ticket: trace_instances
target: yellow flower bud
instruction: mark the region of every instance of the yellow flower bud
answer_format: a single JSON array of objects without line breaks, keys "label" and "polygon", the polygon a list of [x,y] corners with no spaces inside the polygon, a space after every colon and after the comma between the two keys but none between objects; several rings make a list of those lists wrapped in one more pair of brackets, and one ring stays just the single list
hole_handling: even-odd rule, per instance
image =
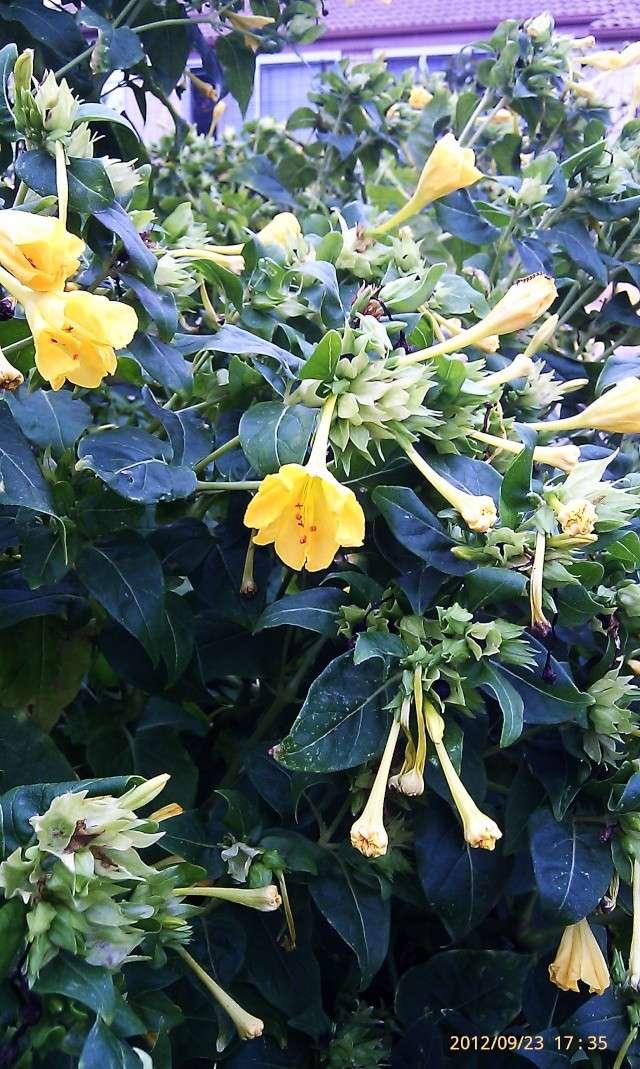
[{"label": "yellow flower bud", "polygon": [[79,259],[85,247],[84,242],[68,231],[59,219],[11,209],[0,211],[0,262],[16,279],[32,289],[41,292],[62,289],[67,279],[78,271]]},{"label": "yellow flower bud", "polygon": [[[538,446],[534,448],[533,458],[535,462],[545,464],[569,472],[580,462],[580,452],[579,447],[572,445],[564,446]],[[515,454],[520,453],[525,447],[524,443],[515,441],[472,429],[467,432],[470,437],[489,445],[498,450],[502,450]]]},{"label": "yellow flower bud", "polygon": [[24,378],[21,372],[11,364],[0,348],[0,389],[10,390],[11,391],[16,389],[23,383]]},{"label": "yellow flower bud", "polygon": [[214,981],[184,947],[177,945],[174,950],[181,957],[231,1019],[241,1040],[247,1040],[260,1037],[264,1029],[264,1022],[246,1011],[218,984]]},{"label": "yellow flower bud", "polygon": [[586,918],[577,923],[567,926],[563,933],[555,959],[549,967],[549,977],[552,983],[564,991],[579,991],[579,981],[587,983],[590,993],[603,994],[610,984],[610,978],[607,964]]},{"label": "yellow flower bud", "polygon": [[589,535],[593,532],[597,519],[596,509],[591,501],[584,499],[573,499],[562,505],[557,512],[558,521],[563,533],[573,536]]},{"label": "yellow flower bud", "polygon": [[370,794],[364,809],[352,826],[350,836],[352,846],[366,857],[377,857],[386,854],[388,846],[388,835],[384,825],[383,809],[387,783],[400,728],[400,722],[394,718]]},{"label": "yellow flower bud", "polygon": [[139,785],[132,788],[124,794],[118,799],[118,803],[122,808],[127,809],[134,810],[147,804],[160,794],[166,785],[170,778],[170,774],[160,774],[150,779],[145,781]]},{"label": "yellow flower bud", "polygon": [[149,815],[149,820],[159,823],[166,820],[171,819],[184,813],[183,807],[177,803],[173,802],[166,805],[155,811]]},{"label": "yellow flower bud", "polygon": [[225,901],[264,912],[276,911],[282,904],[282,899],[275,884],[259,888],[242,888],[203,886],[196,885],[194,886],[176,888],[173,892],[176,896],[193,897],[203,897]]},{"label": "yellow flower bud", "polygon": [[533,630],[542,635],[548,634],[551,628],[551,624],[544,614],[543,607],[543,581],[544,561],[546,546],[546,536],[538,531],[536,538],[536,544],[530,579],[530,600],[531,626]]},{"label": "yellow flower bud", "polygon": [[576,415],[552,421],[540,421],[530,424],[534,429],[551,432],[584,429],[600,430],[612,433],[640,433],[640,379],[629,377],[619,382]]},{"label": "yellow flower bud", "polygon": [[433,98],[433,94],[428,91],[424,86],[418,85],[414,85],[411,90],[408,101],[410,107],[416,110],[422,110],[430,103]]},{"label": "yellow flower bud", "polygon": [[414,193],[402,208],[372,232],[382,234],[398,226],[415,215],[428,205],[456,190],[465,188],[479,180],[483,175],[475,166],[474,150],[460,146],[452,133],[448,133],[436,143],[425,163]]},{"label": "yellow flower bud", "polygon": [[555,313],[542,323],[538,328],[524,351],[525,357],[530,357],[534,355],[548,343],[552,339],[558,324],[559,316]]},{"label": "yellow flower bud", "polygon": [[614,71],[640,64],[640,42],[636,42],[627,46],[620,53],[613,50],[604,50],[596,52],[577,58],[577,62],[593,67],[601,71]]},{"label": "yellow flower bud", "polygon": [[469,528],[480,533],[485,533],[497,522],[497,512],[493,499],[487,495],[475,495],[459,489],[438,473],[428,464],[412,446],[406,446],[405,451],[408,457],[442,497],[458,511]]},{"label": "yellow flower bud", "polygon": [[289,254],[302,236],[302,229],[296,216],[288,212],[278,214],[255,235],[257,239],[263,246],[276,245]]},{"label": "yellow flower bud", "polygon": [[534,363],[529,356],[521,354],[513,359],[510,364],[500,371],[494,373],[487,376],[480,380],[479,385],[492,389],[497,386],[505,384],[519,378],[529,378],[533,372],[535,367]]},{"label": "yellow flower bud", "polygon": [[640,988],[640,862],[635,857],[633,862],[632,885],[633,918],[632,935],[628,972],[630,986],[637,992]]}]

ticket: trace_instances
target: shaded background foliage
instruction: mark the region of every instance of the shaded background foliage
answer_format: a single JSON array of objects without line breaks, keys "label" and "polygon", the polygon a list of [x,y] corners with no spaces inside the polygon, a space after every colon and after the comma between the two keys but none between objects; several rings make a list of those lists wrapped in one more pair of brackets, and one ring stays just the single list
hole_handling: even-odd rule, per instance
[{"label": "shaded background foliage", "polygon": [[[132,1049],[153,1033],[153,1066],[306,1066],[568,1066],[572,1059],[607,1067],[626,1038],[635,995],[621,984],[599,997],[557,992],[546,975],[562,927],[597,910],[617,868],[628,882],[628,864],[614,830],[621,814],[638,810],[637,742],[631,730],[606,765],[588,717],[591,685],[636,651],[638,620],[602,591],[636,575],[640,560],[639,522],[600,537],[596,559],[571,562],[552,590],[558,617],[550,640],[526,637],[537,671],[483,658],[463,679],[473,716],[454,719],[449,740],[470,791],[499,815],[505,836],[493,854],[464,845],[442,774],[431,760],[425,797],[389,800],[390,853],[371,863],[348,846],[348,828],[372,781],[368,764],[384,743],[402,646],[372,624],[383,606],[432,618],[436,604],[459,602],[484,621],[498,615],[527,624],[525,579],[498,559],[452,557],[457,536],[424,505],[420,480],[390,451],[375,469],[356,465],[350,479],[362,492],[371,533],[364,551],[339,557],[327,575],[292,574],[266,549],[255,552],[255,597],[241,594],[249,538],[242,519],[248,496],[207,485],[255,480],[306,454],[315,413],[281,399],[329,329],[341,330],[360,285],[380,283],[386,268],[346,241],[329,208],[339,206],[349,227],[401,204],[436,137],[450,130],[469,137],[488,182],[448,197],[413,223],[427,262],[448,264],[436,298],[444,316],[483,314],[489,289],[542,269],[558,282],[560,329],[544,366],[561,380],[587,378],[587,385],[562,401],[565,415],[640,367],[636,354],[617,354],[618,345],[638,342],[637,293],[612,289],[596,315],[586,309],[610,282],[637,282],[640,123],[634,118],[612,135],[606,110],[571,92],[566,38],[537,42],[514,22],[500,26],[478,65],[428,86],[434,97],[420,113],[408,108],[409,78],[397,82],[381,65],[336,65],[285,128],[252,123],[236,137],[207,142],[177,124],[176,138],[151,150],[154,167],[128,200],[116,197],[100,158],[71,160],[70,217],[91,248],[84,283],[105,282],[137,307],[141,328],[104,389],[52,392],[38,380],[24,319],[0,322],[0,341],[30,382],[0,402],[1,549],[0,602],[1,806],[3,854],[29,839],[28,818],[77,780],[93,779],[92,792],[121,791],[130,776],[171,772],[170,796],[186,810],[166,823],[157,858],[176,853],[220,879],[229,873],[220,847],[238,841],[258,851],[247,870],[253,887],[285,873],[297,930],[296,949],[285,949],[282,917],[216,908],[196,922],[195,955],[267,1025],[265,1038],[239,1047],[213,1005],[172,961],[157,969],[136,961],[115,975],[66,957],[49,965],[32,993],[16,973],[15,916],[1,908],[2,1026],[12,1038],[3,1064],[46,1068],[138,1065]],[[147,161],[129,128],[96,110],[105,79],[113,70],[164,100],[182,76],[189,51],[199,47],[216,85],[246,99],[254,55],[237,32],[222,37],[213,53],[190,23],[135,33],[130,27],[186,17],[182,3],[74,4],[63,10],[11,0],[0,12],[5,40],[35,49],[37,73],[52,67],[67,76],[103,136],[100,153]],[[219,322],[206,319],[196,297],[156,283],[154,259],[131,214],[154,210],[168,249],[181,241],[180,207],[187,199],[184,233],[201,223],[214,243],[241,240],[283,208],[298,212],[306,236],[315,235],[316,259],[291,270],[248,246],[244,277],[202,264]],[[499,499],[509,527],[517,526],[532,490],[531,473],[460,456],[443,449],[443,471]],[[16,144],[10,111],[0,110],[7,207],[22,182],[42,198],[56,192],[50,157]],[[265,48],[318,32],[313,4],[258,5],[275,18]],[[625,957],[630,933],[628,885],[614,914],[597,916]],[[436,370],[439,406],[453,414],[463,384],[446,360]],[[544,1046],[483,1052],[479,1036],[544,1036]],[[544,406],[538,397],[511,396],[505,414],[523,421]],[[431,327],[415,309],[402,315],[408,335],[429,344]],[[625,440],[613,470],[623,475],[636,462],[634,441]],[[585,457],[620,443],[584,436]],[[507,133],[495,117],[507,107],[522,120]],[[515,343],[488,361],[497,370],[516,352]],[[0,52],[7,81],[16,49]],[[84,33],[99,30],[99,56]],[[632,1044],[629,1064],[640,1064],[640,1045]],[[452,1036],[470,1039],[454,1051]]]}]

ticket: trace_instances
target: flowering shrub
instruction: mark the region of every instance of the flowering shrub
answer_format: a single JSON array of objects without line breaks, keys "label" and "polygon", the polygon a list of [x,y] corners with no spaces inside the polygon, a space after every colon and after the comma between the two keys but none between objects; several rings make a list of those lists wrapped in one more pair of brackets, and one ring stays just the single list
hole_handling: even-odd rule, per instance
[{"label": "flowering shrub", "polygon": [[0,479],[1,762],[0,801],[0,1064],[25,1069],[245,1066],[345,1069],[482,1065],[640,1065],[640,777],[637,740],[640,663],[640,494],[635,437],[640,431],[639,120],[613,124],[591,73],[637,64],[637,48],[605,53],[556,33],[549,17],[501,24],[475,64],[460,62],[448,78],[394,79],[381,64],[335,66],[285,128],[263,122],[213,143],[183,130],[154,150],[152,168],[124,118],[95,101],[109,70],[165,98],[186,67],[145,44],[159,23],[189,35],[206,19],[219,31],[214,96],[228,88],[246,103],[255,48],[315,34],[315,8],[297,2],[267,15],[198,7],[187,34],[184,5],[163,6],[147,31],[141,1],[78,14],[99,36],[72,55],[54,56],[53,30],[68,27],[67,11],[41,6],[50,32],[39,45],[22,3],[9,5],[16,42],[0,51],[4,207],[0,211]]}]

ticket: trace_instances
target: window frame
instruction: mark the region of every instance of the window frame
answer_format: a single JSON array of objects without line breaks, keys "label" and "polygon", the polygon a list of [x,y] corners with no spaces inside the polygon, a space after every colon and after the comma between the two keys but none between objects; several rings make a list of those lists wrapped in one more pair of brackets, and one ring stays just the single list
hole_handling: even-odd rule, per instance
[{"label": "window frame", "polygon": [[262,88],[261,79],[262,71],[265,67],[282,66],[286,65],[311,66],[315,63],[336,62],[343,58],[341,49],[313,49],[303,53],[287,52],[269,55],[259,55],[256,59],[256,72],[252,102],[253,106],[251,119],[261,119]]}]

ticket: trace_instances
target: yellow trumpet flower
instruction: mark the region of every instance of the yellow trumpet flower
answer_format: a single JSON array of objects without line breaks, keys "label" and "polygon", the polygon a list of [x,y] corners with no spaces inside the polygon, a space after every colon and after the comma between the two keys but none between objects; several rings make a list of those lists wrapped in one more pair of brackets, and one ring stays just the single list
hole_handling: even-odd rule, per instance
[{"label": "yellow trumpet flower", "polygon": [[456,336],[434,345],[399,358],[395,362],[395,366],[400,367],[416,363],[426,359],[454,352],[471,345],[476,345],[483,340],[493,335],[509,334],[528,327],[546,311],[558,296],[554,281],[549,276],[539,273],[522,278],[513,284],[491,310],[480,321]]},{"label": "yellow trumpet flower", "polygon": [[632,880],[633,922],[628,972],[630,985],[637,992],[640,988],[640,861],[633,859]]},{"label": "yellow trumpet flower", "polygon": [[531,624],[532,629],[542,635],[548,634],[551,628],[551,624],[544,614],[543,607],[543,580],[544,562],[546,547],[546,535],[539,531],[536,536],[535,552],[531,571],[529,596],[530,602]]},{"label": "yellow trumpet flower", "polygon": [[275,22],[274,18],[270,17],[250,14],[242,14],[231,12],[227,12],[225,16],[234,28],[243,33],[245,45],[255,53],[260,45],[260,38],[256,35],[256,31],[260,31]]},{"label": "yellow trumpet flower", "polygon": [[472,149],[462,147],[452,133],[448,133],[436,143],[425,163],[415,191],[404,206],[387,220],[372,230],[374,234],[383,234],[405,222],[430,204],[456,190],[465,188],[479,180],[483,175],[475,166],[475,156]]},{"label": "yellow trumpet flower", "polygon": [[555,420],[534,422],[528,425],[535,429],[551,432],[564,432],[581,429],[600,430],[612,433],[640,433],[640,379],[630,377],[622,380],[576,415]]},{"label": "yellow trumpet flower", "polygon": [[33,290],[43,292],[62,289],[67,279],[77,272],[85,244],[81,239],[70,233],[60,219],[10,209],[0,211],[0,264],[10,272],[13,277]]},{"label": "yellow trumpet flower", "polygon": [[264,912],[276,911],[282,904],[282,899],[275,884],[257,888],[243,888],[204,886],[194,886],[175,888],[173,894],[177,896],[192,897],[204,897],[226,901]]},{"label": "yellow trumpet flower", "polygon": [[264,1022],[246,1011],[218,984],[214,981],[184,947],[178,945],[174,949],[231,1019],[238,1033],[240,1039],[247,1040],[260,1037],[264,1029]]},{"label": "yellow trumpet flower", "polygon": [[427,480],[442,497],[458,511],[469,528],[480,533],[485,533],[496,523],[497,517],[496,507],[492,498],[487,495],[475,495],[459,489],[433,469],[412,446],[406,445],[405,450],[406,454],[419,471],[424,475]]},{"label": "yellow trumpet flower", "polygon": [[386,854],[388,846],[388,835],[384,825],[384,800],[391,766],[400,728],[400,721],[395,718],[392,723],[377,773],[366,804],[361,814],[351,827],[350,837],[352,846],[366,857],[377,857]]},{"label": "yellow trumpet flower", "polygon": [[[564,446],[534,446],[533,458],[535,462],[544,464],[569,472],[580,462],[580,451],[577,446],[568,445]],[[523,443],[500,437],[480,431],[471,429],[467,433],[470,437],[486,444],[496,449],[516,454],[520,453],[526,447]]]},{"label": "yellow trumpet flower", "polygon": [[418,733],[418,742],[415,746],[409,724],[411,699],[407,696],[403,702],[400,715],[400,724],[406,737],[404,760],[400,772],[389,779],[389,786],[406,796],[413,797],[422,795],[424,791],[424,771],[427,753],[426,732],[423,708],[422,671],[419,666],[414,669],[414,682],[413,687]]},{"label": "yellow trumpet flower", "polygon": [[66,380],[76,385],[90,388],[97,387],[105,376],[114,372],[117,366],[115,351],[127,345],[133,337],[138,323],[135,311],[125,304],[83,291],[44,294],[27,292],[21,298],[34,341],[36,366],[43,377],[49,381],[54,390],[60,389]]},{"label": "yellow trumpet flower", "polygon": [[614,71],[640,64],[640,42],[636,42],[626,46],[620,53],[613,50],[604,50],[591,53],[583,57],[576,57],[579,64],[591,66],[601,71]]},{"label": "yellow trumpet flower", "polygon": [[509,365],[497,372],[488,375],[479,381],[480,386],[492,388],[505,384],[519,378],[529,378],[533,372],[535,366],[531,358],[521,353],[513,359]]},{"label": "yellow trumpet flower", "polygon": [[307,465],[286,464],[275,474],[267,475],[245,513],[244,524],[255,530],[253,540],[258,545],[274,544],[276,553],[285,564],[297,570],[319,571],[328,567],[340,547],[356,547],[363,544],[365,527],[364,513],[352,490],[340,484],[326,467],[329,430],[336,399],[334,394],[325,403]]},{"label": "yellow trumpet flower", "polygon": [[579,991],[579,980],[587,984],[590,993],[602,995],[610,983],[608,966],[587,920],[583,919],[565,928],[554,960],[549,967],[549,977],[552,983],[564,991]]},{"label": "yellow trumpet flower", "polygon": [[427,701],[424,705],[425,719],[428,734],[435,747],[440,764],[457,810],[463,823],[464,840],[472,847],[493,851],[497,840],[502,837],[502,832],[494,821],[480,810],[465,787],[454,767],[444,743],[444,720],[431,703]]}]

